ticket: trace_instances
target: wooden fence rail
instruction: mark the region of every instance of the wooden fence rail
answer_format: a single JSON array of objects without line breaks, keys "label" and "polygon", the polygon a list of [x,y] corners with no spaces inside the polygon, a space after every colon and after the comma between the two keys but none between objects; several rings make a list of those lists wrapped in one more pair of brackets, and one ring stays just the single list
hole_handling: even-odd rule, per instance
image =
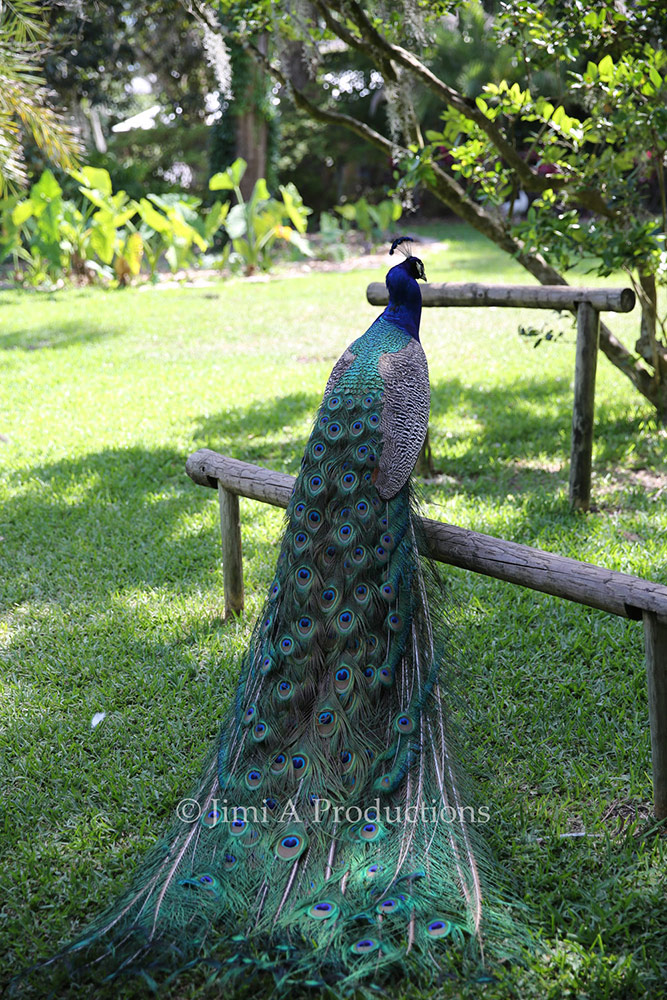
[{"label": "wooden fence rail", "polygon": [[[652,760],[655,816],[659,819],[667,818],[667,586],[626,574],[451,525],[421,518],[423,553],[433,559],[632,619],[643,620]],[[188,457],[185,470],[195,483],[217,489],[220,498],[225,616],[240,612],[243,607],[243,585],[239,495],[286,508],[294,486],[294,477],[224,456],[207,449],[201,449]]]},{"label": "wooden fence rail", "polygon": [[[613,288],[581,287],[565,285],[491,285],[476,283],[426,283],[421,287],[423,306],[428,307],[455,306],[487,306],[552,309],[576,311],[580,303],[586,303],[598,311],[631,312],[635,304],[635,292],[629,288]],[[384,282],[371,282],[367,288],[367,298],[370,304],[381,306],[388,305],[388,293]]]},{"label": "wooden fence rail", "polygon": [[[569,490],[570,504],[574,509],[588,510],[590,503],[596,370],[599,345],[600,311],[630,312],[635,306],[635,292],[629,288],[592,288],[553,285],[522,286],[504,285],[486,285],[475,283],[430,283],[422,286],[422,300],[425,307],[460,306],[491,306],[570,310],[577,314],[577,337],[570,463]],[[388,293],[384,283],[374,282],[367,286],[367,300],[374,305],[387,305]]]}]

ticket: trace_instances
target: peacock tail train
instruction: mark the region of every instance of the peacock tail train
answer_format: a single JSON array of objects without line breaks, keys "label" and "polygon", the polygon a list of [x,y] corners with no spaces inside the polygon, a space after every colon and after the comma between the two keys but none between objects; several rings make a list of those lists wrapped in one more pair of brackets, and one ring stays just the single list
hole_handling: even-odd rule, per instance
[{"label": "peacock tail train", "polygon": [[451,711],[445,697],[446,639],[431,608],[433,590],[428,567],[420,558],[410,476],[426,433],[429,407],[428,370],[419,339],[421,261],[409,256],[389,272],[390,305],[361,338],[351,344],[333,370],[307,444],[289,508],[274,578],[242,663],[239,681],[216,747],[193,794],[188,815],[177,821],[145,859],[129,892],[75,942],[33,971],[28,981],[41,983],[45,995],[63,980],[117,981],[122,974],[139,975],[149,986],[199,962],[222,982],[264,970],[279,988],[301,984],[327,987],[340,996],[384,983],[390,976],[409,974],[412,982],[452,975],[483,979],[488,968],[487,941],[495,959],[504,955],[511,928],[504,905],[486,899],[484,868],[451,748]]}]

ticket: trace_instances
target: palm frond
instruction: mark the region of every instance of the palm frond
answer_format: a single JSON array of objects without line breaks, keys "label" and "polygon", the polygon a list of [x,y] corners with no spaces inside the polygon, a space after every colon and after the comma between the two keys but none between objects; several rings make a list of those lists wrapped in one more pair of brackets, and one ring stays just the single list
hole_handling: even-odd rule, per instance
[{"label": "palm frond", "polygon": [[49,105],[47,88],[41,69],[47,28],[43,17],[44,7],[40,0],[0,0],[0,198],[27,183],[23,152],[23,135],[30,135],[40,150],[54,163],[68,169],[76,165],[79,146],[77,137],[58,112]]}]

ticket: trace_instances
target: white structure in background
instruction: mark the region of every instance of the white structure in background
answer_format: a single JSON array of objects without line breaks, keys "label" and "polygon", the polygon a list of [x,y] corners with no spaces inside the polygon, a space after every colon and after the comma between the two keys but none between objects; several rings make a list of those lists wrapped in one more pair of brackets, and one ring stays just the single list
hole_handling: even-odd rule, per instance
[{"label": "white structure in background", "polygon": [[114,133],[130,131],[134,129],[149,129],[155,127],[155,118],[162,109],[160,105],[153,105],[153,106],[116,124],[111,128]]},{"label": "white structure in background", "polygon": [[500,212],[506,216],[510,214],[513,216],[525,214],[529,206],[529,200],[525,191],[520,190],[513,202],[507,201],[501,204],[500,208]]}]

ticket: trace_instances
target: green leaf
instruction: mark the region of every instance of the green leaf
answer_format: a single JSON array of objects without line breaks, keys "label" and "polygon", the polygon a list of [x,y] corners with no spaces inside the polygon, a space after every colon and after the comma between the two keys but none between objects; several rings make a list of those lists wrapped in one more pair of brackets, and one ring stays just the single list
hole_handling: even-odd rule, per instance
[{"label": "green leaf", "polygon": [[90,247],[103,263],[110,264],[113,258],[116,241],[116,229],[109,220],[108,224],[100,223],[94,226],[91,232],[90,239]]},{"label": "green leaf", "polygon": [[350,203],[346,203],[335,207],[335,211],[339,213],[343,218],[349,221],[354,221],[356,214],[355,206]]},{"label": "green leaf", "polygon": [[225,224],[225,228],[230,239],[234,240],[245,235],[247,228],[247,224],[245,214],[244,207],[240,205],[235,205],[229,212]]},{"label": "green leaf", "polygon": [[62,190],[55,177],[49,169],[45,169],[38,182],[32,186],[30,194],[33,199],[36,197],[45,200],[49,200],[57,198],[62,195]]},{"label": "green leaf", "polygon": [[34,213],[34,206],[30,198],[16,204],[11,214],[11,218],[14,225],[18,227],[24,224]]},{"label": "green leaf", "polygon": [[112,182],[109,173],[106,169],[89,166],[84,166],[80,172],[83,178],[83,184],[87,183],[88,186],[99,191],[103,194],[111,196],[112,192]]},{"label": "green leaf", "polygon": [[250,199],[250,205],[253,211],[255,210],[258,204],[263,201],[268,201],[271,197],[270,193],[267,186],[265,178],[258,178],[254,186]]},{"label": "green leaf", "polygon": [[113,215],[113,222],[116,227],[119,228],[123,227],[138,211],[138,205],[133,201],[126,209]]},{"label": "green leaf", "polygon": [[298,248],[300,252],[309,257],[313,257],[313,253],[308,242],[307,238],[306,238],[298,232],[292,231],[290,237],[290,242]]},{"label": "green leaf", "polygon": [[294,227],[300,234],[304,234],[307,229],[307,217],[311,214],[312,210],[304,205],[302,198],[298,190],[294,184],[291,182],[286,185],[280,185],[280,189],[286,211]]},{"label": "green leaf", "polygon": [[611,79],[614,69],[614,62],[610,55],[605,55],[598,64],[598,69],[600,77],[603,81],[607,81]]},{"label": "green leaf", "polygon": [[155,209],[151,203],[146,199],[142,198],[139,203],[138,210],[141,217],[145,223],[157,232],[166,232],[171,230],[172,226],[169,220]]},{"label": "green leaf", "polygon": [[238,157],[228,169],[235,186],[238,187],[247,169],[247,163],[242,157]]},{"label": "green leaf", "polygon": [[425,136],[429,142],[442,144],[445,140],[444,133],[431,130],[426,130]]},{"label": "green leaf", "polygon": [[101,209],[108,210],[108,201],[101,193],[94,189],[90,189],[82,186],[80,186],[79,191],[91,202],[97,207]]},{"label": "green leaf", "polygon": [[211,177],[209,181],[209,190],[233,190],[234,184],[228,172],[218,172]]},{"label": "green leaf", "polygon": [[219,230],[228,214],[230,207],[228,203],[216,202],[204,218],[204,226],[203,231],[206,238],[210,240],[215,233]]},{"label": "green leaf", "polygon": [[172,273],[178,270],[178,266],[179,262],[177,249],[173,244],[165,251],[165,257]]},{"label": "green leaf", "polygon": [[135,276],[139,273],[143,254],[143,241],[140,233],[136,232],[130,234],[126,241],[123,255],[128,265],[131,274]]}]

